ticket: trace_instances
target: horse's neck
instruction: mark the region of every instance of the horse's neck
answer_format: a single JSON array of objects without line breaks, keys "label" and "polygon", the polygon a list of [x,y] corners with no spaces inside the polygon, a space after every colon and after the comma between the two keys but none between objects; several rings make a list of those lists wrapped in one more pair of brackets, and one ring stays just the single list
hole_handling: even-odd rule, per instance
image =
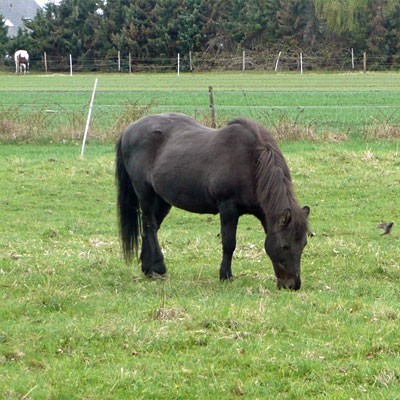
[{"label": "horse's neck", "polygon": [[273,218],[284,210],[289,208],[290,209],[297,206],[293,191],[290,173],[282,154],[268,145],[261,153],[259,158],[258,173],[258,196],[260,203],[266,215]]}]

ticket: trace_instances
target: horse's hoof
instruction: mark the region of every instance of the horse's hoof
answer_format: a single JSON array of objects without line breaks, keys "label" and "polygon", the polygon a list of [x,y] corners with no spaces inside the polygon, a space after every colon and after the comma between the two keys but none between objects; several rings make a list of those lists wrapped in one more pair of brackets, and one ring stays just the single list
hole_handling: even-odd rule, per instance
[{"label": "horse's hoof", "polygon": [[164,275],[165,274],[167,270],[165,265],[164,262],[158,262],[153,265],[152,270],[153,272],[160,275]]},{"label": "horse's hoof", "polygon": [[162,275],[166,274],[167,270],[165,264],[163,263],[157,263],[153,265],[152,264],[151,269],[143,268],[142,266],[142,271],[146,276],[151,278],[153,275],[154,274],[158,275]]},{"label": "horse's hoof", "polygon": [[232,276],[228,276],[230,277],[220,277],[221,282],[230,282],[234,280],[234,277]]},{"label": "horse's hoof", "polygon": [[165,273],[163,274],[158,274],[158,273],[153,271],[151,274],[148,274],[146,275],[149,279],[154,280],[163,280],[167,279],[167,275]]}]

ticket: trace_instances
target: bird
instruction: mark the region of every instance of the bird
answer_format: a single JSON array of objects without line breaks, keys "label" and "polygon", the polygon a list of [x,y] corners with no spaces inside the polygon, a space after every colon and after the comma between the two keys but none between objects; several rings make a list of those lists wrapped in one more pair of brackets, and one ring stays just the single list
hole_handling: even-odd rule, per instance
[{"label": "bird", "polygon": [[379,224],[378,223],[377,227],[384,230],[385,231],[381,234],[383,235],[390,234],[392,228],[394,224],[394,222],[391,222],[387,223],[383,222]]}]

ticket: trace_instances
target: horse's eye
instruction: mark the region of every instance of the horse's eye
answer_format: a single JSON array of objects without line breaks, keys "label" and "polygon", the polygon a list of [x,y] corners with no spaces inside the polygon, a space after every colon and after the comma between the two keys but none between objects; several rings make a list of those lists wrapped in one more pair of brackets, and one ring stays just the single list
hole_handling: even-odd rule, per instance
[{"label": "horse's eye", "polygon": [[283,246],[282,244],[282,249],[287,250],[288,250],[290,249],[290,245],[286,244],[284,244]]}]

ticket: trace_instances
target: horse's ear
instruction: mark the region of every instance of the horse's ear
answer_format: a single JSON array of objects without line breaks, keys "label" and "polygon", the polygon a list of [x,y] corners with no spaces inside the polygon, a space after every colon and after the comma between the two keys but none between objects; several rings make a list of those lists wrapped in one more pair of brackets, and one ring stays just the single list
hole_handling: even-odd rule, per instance
[{"label": "horse's ear", "polygon": [[306,218],[308,218],[310,214],[310,207],[306,206],[305,205],[302,209],[304,214]]},{"label": "horse's ear", "polygon": [[284,228],[288,226],[291,220],[291,213],[290,209],[285,209],[279,216],[278,221],[278,225],[280,228]]}]

